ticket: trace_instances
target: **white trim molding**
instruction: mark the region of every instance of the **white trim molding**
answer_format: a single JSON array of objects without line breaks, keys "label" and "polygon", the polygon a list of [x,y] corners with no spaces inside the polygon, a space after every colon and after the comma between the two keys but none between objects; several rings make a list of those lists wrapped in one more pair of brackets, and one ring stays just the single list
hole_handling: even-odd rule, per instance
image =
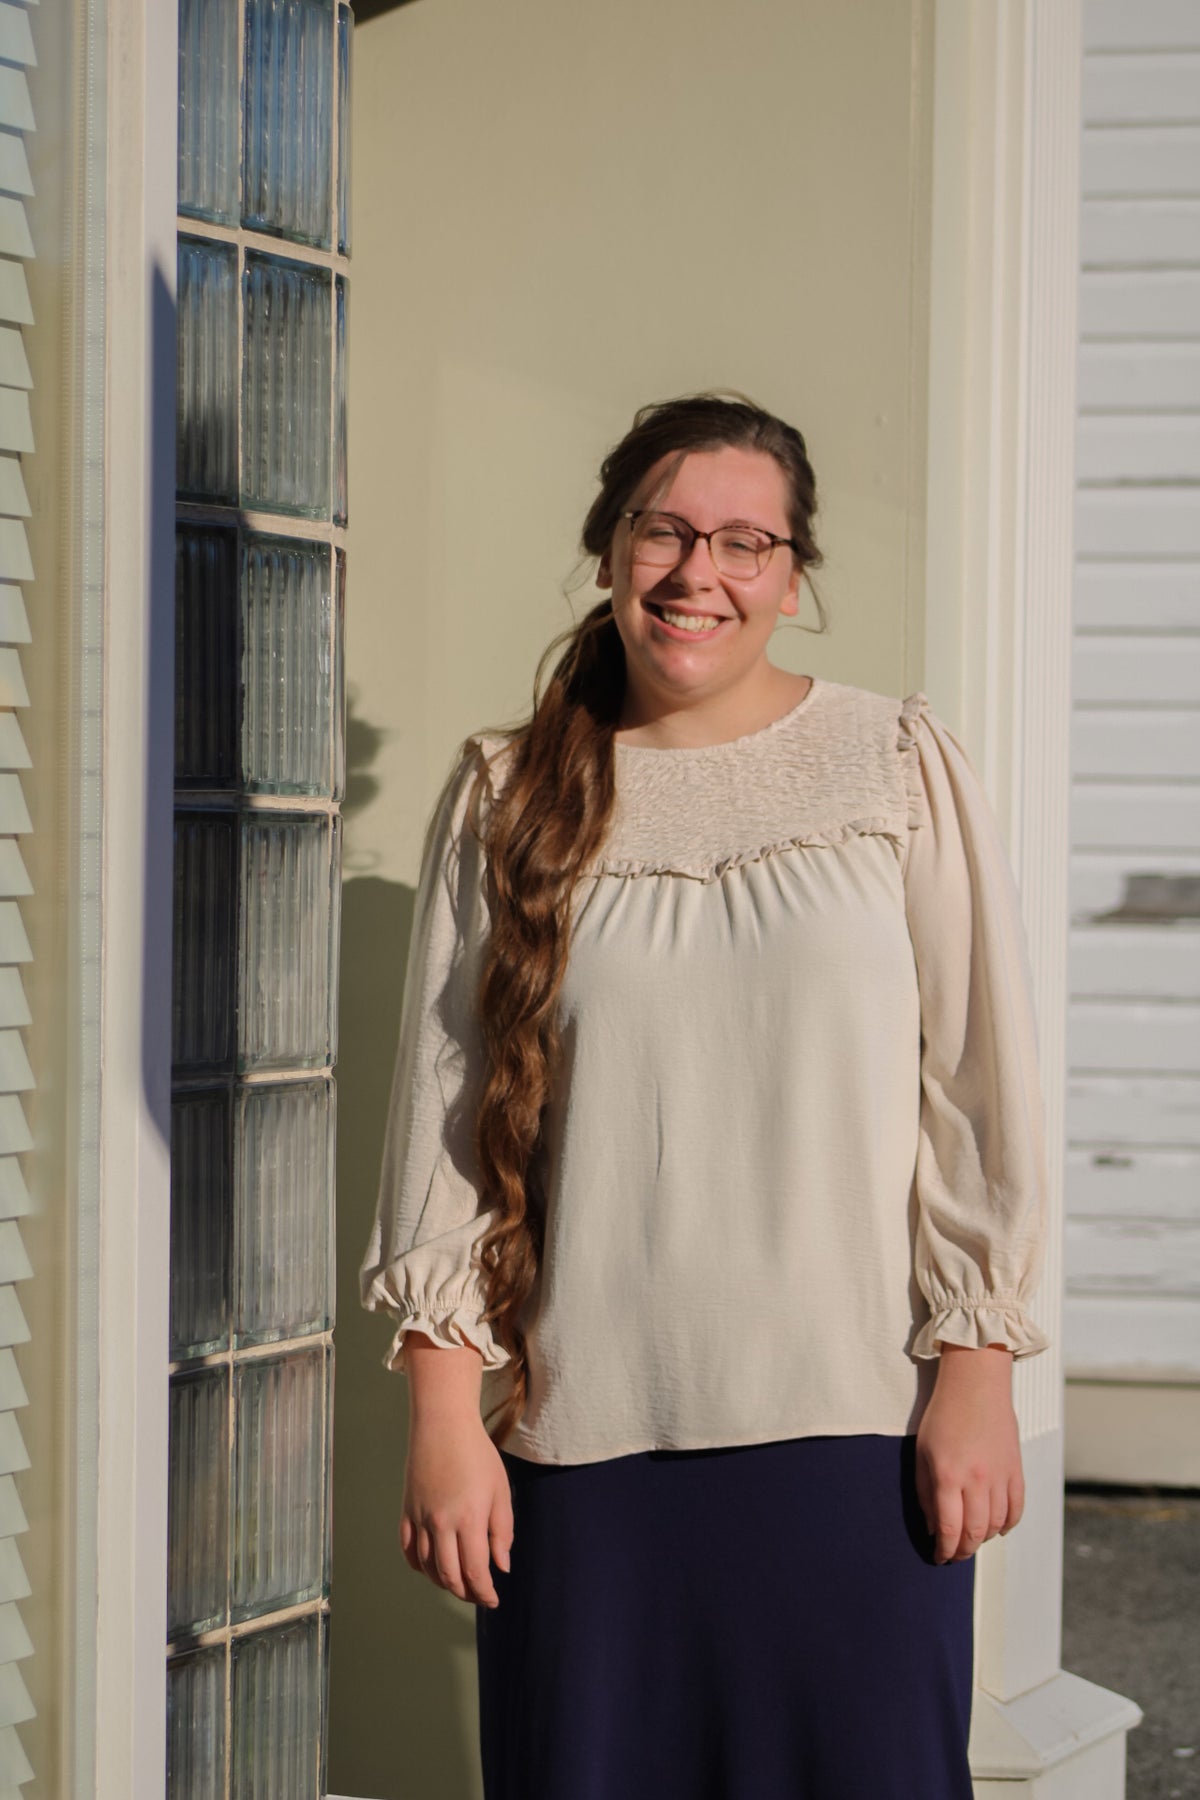
[{"label": "white trim molding", "polygon": [[1048,1145],[1051,1227],[1037,1314],[1054,1347],[1015,1371],[1028,1494],[1025,1520],[1011,1537],[988,1544],[979,1555],[972,1758],[977,1800],[1123,1800],[1126,1733],[1142,1716],[1134,1703],[1061,1671],[1062,1461],[1063,1382],[1061,1338],[1071,623],[1082,37],[1080,0],[936,0],[932,196],[925,688],[938,710],[961,732],[995,806],[1019,883],[1035,987]]}]

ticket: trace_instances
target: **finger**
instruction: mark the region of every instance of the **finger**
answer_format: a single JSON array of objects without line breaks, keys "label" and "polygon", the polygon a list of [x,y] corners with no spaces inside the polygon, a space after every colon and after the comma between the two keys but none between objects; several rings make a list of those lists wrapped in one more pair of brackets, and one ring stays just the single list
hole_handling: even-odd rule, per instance
[{"label": "finger", "polygon": [[1007,1521],[1004,1529],[1005,1533],[1012,1530],[1020,1521],[1024,1513],[1026,1495],[1023,1475],[1019,1472],[1009,1480],[1008,1491]]},{"label": "finger", "polygon": [[443,1526],[435,1529],[433,1540],[433,1565],[436,1570],[439,1583],[461,1600],[467,1597],[460,1566],[457,1531]]},{"label": "finger", "polygon": [[935,1562],[942,1563],[950,1560],[956,1553],[961,1539],[963,1526],[963,1497],[961,1489],[956,1485],[940,1485],[937,1490],[936,1505],[936,1539]]},{"label": "finger", "polygon": [[1009,1493],[1007,1483],[1003,1482],[992,1489],[989,1523],[987,1536],[989,1540],[1001,1534],[1007,1526],[1009,1502]]},{"label": "finger", "polygon": [[402,1551],[409,1566],[417,1573],[422,1572],[415,1539],[415,1530],[412,1520],[405,1514],[400,1520],[400,1540]]},{"label": "finger", "polygon": [[919,1506],[924,1516],[927,1528],[931,1537],[936,1536],[936,1511],[931,1490],[932,1486],[924,1459],[918,1456],[915,1472],[915,1486]]},{"label": "finger", "polygon": [[477,1531],[460,1531],[457,1540],[458,1554],[466,1598],[477,1604],[495,1606],[500,1603],[490,1574],[486,1538]]},{"label": "finger", "polygon": [[513,1515],[510,1496],[507,1492],[495,1500],[490,1517],[488,1536],[492,1556],[498,1567],[506,1573],[510,1572],[511,1562],[510,1552],[513,1539]]},{"label": "finger", "polygon": [[974,1555],[987,1536],[990,1513],[990,1495],[985,1491],[981,1493],[973,1489],[967,1491],[964,1497],[962,1532],[955,1554],[956,1560],[965,1560]]}]

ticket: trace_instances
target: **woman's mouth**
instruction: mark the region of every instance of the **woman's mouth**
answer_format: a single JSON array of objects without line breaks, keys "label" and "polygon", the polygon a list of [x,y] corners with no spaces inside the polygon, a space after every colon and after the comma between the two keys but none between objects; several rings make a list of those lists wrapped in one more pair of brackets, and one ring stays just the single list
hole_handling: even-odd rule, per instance
[{"label": "woman's mouth", "polygon": [[647,600],[642,603],[661,628],[672,637],[691,639],[716,636],[722,626],[732,622],[728,617],[722,616],[687,613],[662,604]]}]

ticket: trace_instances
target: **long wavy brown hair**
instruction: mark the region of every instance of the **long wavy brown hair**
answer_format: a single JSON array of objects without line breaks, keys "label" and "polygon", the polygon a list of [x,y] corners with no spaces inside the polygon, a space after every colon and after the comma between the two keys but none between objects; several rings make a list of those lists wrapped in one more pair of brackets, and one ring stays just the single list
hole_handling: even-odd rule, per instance
[{"label": "long wavy brown hair", "polygon": [[[500,1443],[522,1415],[529,1391],[526,1341],[518,1319],[540,1270],[545,1196],[536,1191],[536,1151],[560,1051],[556,1006],[567,962],[572,893],[579,875],[604,840],[614,800],[614,736],[625,698],[625,657],[609,598],[548,644],[535,674],[533,712],[518,724],[494,729],[507,770],[485,810],[480,803],[491,770],[476,733],[464,740],[458,757],[482,757],[470,794],[466,819],[485,849],[490,922],[477,995],[486,1063],[473,1129],[482,1202],[498,1214],[478,1247],[487,1321],[511,1358],[511,1392],[487,1423],[494,1442]],[[786,477],[793,555],[806,578],[823,560],[812,535],[817,489],[802,433],[738,393],[703,393],[645,406],[600,467],[601,486],[582,527],[584,556],[600,558],[611,546],[621,513],[648,472],[663,458],[736,446],[773,456]],[[824,605],[813,587],[820,632],[828,626]],[[545,667],[560,652],[547,681]]]}]

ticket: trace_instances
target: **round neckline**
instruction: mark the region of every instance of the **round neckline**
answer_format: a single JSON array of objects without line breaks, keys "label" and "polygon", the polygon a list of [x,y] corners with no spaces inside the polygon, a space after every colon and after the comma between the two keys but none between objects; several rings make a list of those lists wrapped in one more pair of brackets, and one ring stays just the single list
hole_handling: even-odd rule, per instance
[{"label": "round neckline", "polygon": [[786,712],[755,731],[709,745],[691,746],[658,746],[631,744],[617,738],[613,739],[615,750],[626,755],[686,757],[690,758],[725,754],[759,741],[779,731],[808,709],[822,683],[822,678],[810,676],[810,685],[805,695]]}]

